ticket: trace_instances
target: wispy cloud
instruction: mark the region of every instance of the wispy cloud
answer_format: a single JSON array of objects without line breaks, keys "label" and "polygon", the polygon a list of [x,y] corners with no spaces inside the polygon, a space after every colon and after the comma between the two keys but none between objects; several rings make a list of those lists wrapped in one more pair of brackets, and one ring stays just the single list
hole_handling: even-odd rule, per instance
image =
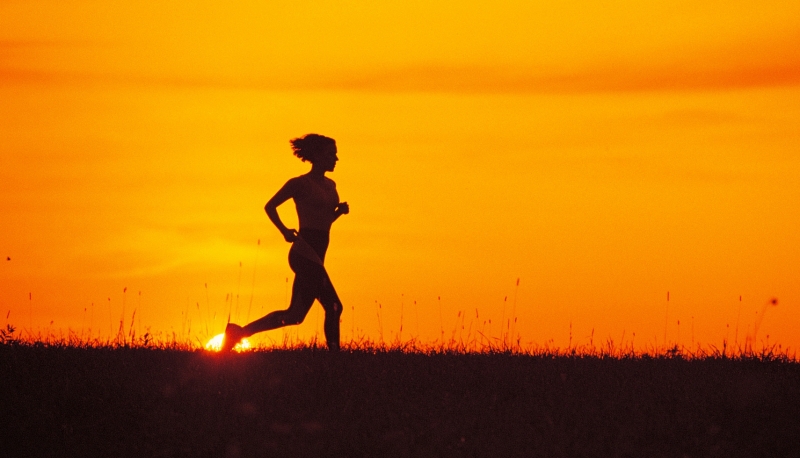
[{"label": "wispy cloud", "polygon": [[253,77],[174,75],[155,75],[112,72],[108,73],[6,68],[0,62],[0,82],[44,84],[118,84],[142,86],[175,87],[221,87],[275,90],[323,90],[369,92],[435,92],[458,93],[567,93],[730,89],[754,87],[800,86],[800,63],[791,62],[770,67],[751,67],[714,70],[697,70],[682,68],[644,68],[640,67],[581,71],[559,74],[544,74],[540,72],[496,67],[423,65],[399,67],[380,71],[354,71],[320,77],[303,77],[290,82],[283,78]]},{"label": "wispy cloud", "polygon": [[605,57],[593,62],[576,62],[566,67],[527,64],[523,62],[504,64],[400,61],[388,64],[361,62],[320,69],[313,63],[295,63],[292,72],[285,72],[269,62],[249,66],[241,63],[235,65],[211,64],[193,68],[190,60],[186,66],[164,64],[169,55],[154,56],[153,61],[138,61],[130,56],[146,55],[149,51],[129,46],[98,45],[89,42],[0,40],[0,82],[44,84],[113,84],[167,87],[224,87],[275,90],[323,90],[369,92],[522,93],[549,93],[702,90],[800,85],[800,51],[789,42],[761,43],[754,48],[739,44],[728,44],[725,49],[699,52],[671,58],[649,55],[635,59],[630,56],[616,60]]},{"label": "wispy cloud", "polygon": [[316,82],[322,87],[333,89],[376,91],[403,91],[519,93],[558,92],[630,91],[693,90],[795,85],[800,84],[800,62],[790,62],[769,67],[754,67],[711,69],[696,69],[681,67],[632,66],[558,73],[497,67],[453,66],[411,66],[370,73],[356,73],[342,77]]}]

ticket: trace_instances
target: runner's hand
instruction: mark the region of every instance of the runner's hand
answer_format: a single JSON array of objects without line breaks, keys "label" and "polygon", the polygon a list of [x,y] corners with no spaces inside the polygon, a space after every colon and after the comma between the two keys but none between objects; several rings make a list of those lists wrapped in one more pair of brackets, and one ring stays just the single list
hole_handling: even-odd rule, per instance
[{"label": "runner's hand", "polygon": [[347,202],[342,202],[337,205],[336,212],[337,215],[346,214],[350,213],[349,212],[349,206]]},{"label": "runner's hand", "polygon": [[282,233],[284,237],[287,242],[292,243],[296,240],[299,235],[299,233],[294,229],[290,229],[286,228],[288,229],[282,230]]}]

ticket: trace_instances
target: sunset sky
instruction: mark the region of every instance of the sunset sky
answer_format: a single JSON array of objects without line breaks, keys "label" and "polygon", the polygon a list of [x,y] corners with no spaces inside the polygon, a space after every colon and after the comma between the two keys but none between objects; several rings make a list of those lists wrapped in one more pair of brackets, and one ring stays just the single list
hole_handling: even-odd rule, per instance
[{"label": "sunset sky", "polygon": [[[148,2],[3,0],[0,4],[0,312],[23,333],[106,337],[116,335],[121,317],[137,331],[201,340],[222,331],[229,313],[239,323],[287,306],[288,245],[266,217],[262,207],[286,180],[310,168],[291,155],[288,140],[313,131],[337,139],[340,162],[331,176],[352,212],[335,223],[326,265],[345,305],[341,337],[362,336],[375,340],[497,339],[510,318],[522,345],[557,346],[615,343],[645,349],[672,345],[742,344],[760,322],[756,343],[800,348],[800,125],[800,2],[773,1],[375,2],[334,1]],[[322,310],[317,304],[301,327],[265,333],[265,341],[321,336]],[[296,226],[293,204],[280,207],[283,219]]]}]

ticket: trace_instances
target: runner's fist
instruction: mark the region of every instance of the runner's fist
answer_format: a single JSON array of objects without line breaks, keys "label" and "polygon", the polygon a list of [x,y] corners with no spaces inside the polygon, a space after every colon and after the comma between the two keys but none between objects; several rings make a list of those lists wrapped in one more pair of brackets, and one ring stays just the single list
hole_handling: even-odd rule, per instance
[{"label": "runner's fist", "polygon": [[294,242],[297,238],[299,233],[295,230],[286,228],[286,229],[281,231],[286,241],[290,243]]}]

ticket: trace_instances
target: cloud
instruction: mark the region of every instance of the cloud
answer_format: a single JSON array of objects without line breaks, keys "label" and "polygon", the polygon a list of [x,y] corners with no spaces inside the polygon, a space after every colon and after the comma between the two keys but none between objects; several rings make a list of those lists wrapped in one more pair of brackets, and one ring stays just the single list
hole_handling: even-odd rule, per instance
[{"label": "cloud", "polygon": [[320,90],[370,92],[516,93],[570,93],[691,90],[713,90],[758,87],[793,86],[800,85],[800,64],[761,68],[746,68],[711,71],[691,71],[679,68],[652,69],[644,68],[621,68],[617,70],[584,71],[560,74],[544,74],[513,69],[465,66],[408,66],[379,71],[356,71],[319,78],[302,78],[292,81],[276,78],[174,75],[154,75],[77,72],[17,69],[0,67],[0,82],[9,83],[52,84],[114,84],[165,87],[219,87],[273,90]]},{"label": "cloud", "polygon": [[783,41],[749,47],[739,44],[728,44],[724,49],[706,50],[674,57],[647,54],[639,59],[628,56],[615,60],[605,57],[593,62],[584,61],[571,63],[571,67],[524,63],[488,64],[480,62],[453,63],[440,61],[422,63],[405,61],[386,64],[359,62],[321,70],[313,63],[295,64],[291,73],[277,70],[274,65],[262,62],[256,67],[218,64],[194,68],[190,65],[161,65],[168,56],[153,56],[153,62],[138,62],[124,56],[133,50],[94,45],[86,42],[22,41],[0,41],[0,82],[43,84],[113,84],[166,87],[221,87],[275,90],[320,90],[372,92],[518,93],[566,93],[691,90],[709,90],[800,85],[800,51]]},{"label": "cloud", "polygon": [[491,93],[513,93],[623,91],[695,90],[800,85],[800,62],[769,67],[754,67],[719,69],[693,69],[679,66],[671,67],[624,66],[595,70],[591,69],[561,73],[547,73],[533,70],[529,71],[513,68],[469,66],[411,66],[370,73],[355,74],[318,82],[323,88],[368,91],[403,91]]}]

